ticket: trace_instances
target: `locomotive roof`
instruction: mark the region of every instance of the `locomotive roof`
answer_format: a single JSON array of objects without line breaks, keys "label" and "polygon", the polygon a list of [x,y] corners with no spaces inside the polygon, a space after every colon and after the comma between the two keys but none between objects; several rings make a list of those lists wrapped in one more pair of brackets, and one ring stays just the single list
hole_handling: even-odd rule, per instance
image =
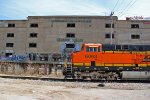
[{"label": "locomotive roof", "polygon": [[98,44],[92,43],[85,43],[82,45],[89,46],[101,46],[103,44],[97,43]]}]

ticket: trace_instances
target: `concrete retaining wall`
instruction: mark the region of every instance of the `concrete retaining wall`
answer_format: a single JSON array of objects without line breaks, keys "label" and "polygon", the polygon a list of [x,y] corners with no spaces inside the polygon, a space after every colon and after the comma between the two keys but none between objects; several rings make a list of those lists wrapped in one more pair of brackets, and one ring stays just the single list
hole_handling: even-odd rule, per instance
[{"label": "concrete retaining wall", "polygon": [[25,75],[23,76],[32,75],[47,75],[58,76],[62,76],[62,71],[59,65],[59,68],[57,68],[57,65],[48,64],[44,64],[30,63],[12,63],[0,62],[0,74],[13,75]]}]

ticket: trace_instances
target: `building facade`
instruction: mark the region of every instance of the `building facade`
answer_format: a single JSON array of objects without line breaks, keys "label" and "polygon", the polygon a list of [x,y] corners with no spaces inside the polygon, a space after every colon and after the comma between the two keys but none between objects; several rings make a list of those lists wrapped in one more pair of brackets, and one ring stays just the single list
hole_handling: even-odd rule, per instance
[{"label": "building facade", "polygon": [[66,48],[73,48],[80,51],[80,47],[82,43],[93,43],[114,44],[120,44],[124,45],[133,44],[146,45],[150,44],[150,20],[118,20],[117,16],[113,16],[111,19],[110,16],[30,16],[25,20],[0,20],[0,56],[21,55],[36,54],[36,56],[38,56],[42,55],[48,57],[47,55],[57,53],[61,53]]}]

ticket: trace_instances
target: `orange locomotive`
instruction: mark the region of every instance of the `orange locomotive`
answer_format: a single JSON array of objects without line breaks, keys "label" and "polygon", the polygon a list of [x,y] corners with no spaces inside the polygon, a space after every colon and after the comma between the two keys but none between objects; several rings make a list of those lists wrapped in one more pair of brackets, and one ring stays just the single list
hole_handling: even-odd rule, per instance
[{"label": "orange locomotive", "polygon": [[[124,77],[122,76],[122,72],[131,72],[129,73],[137,72],[141,72],[148,73],[148,75],[149,75],[150,69],[150,52],[148,51],[141,52],[131,51],[103,51],[102,48],[102,44],[97,44],[89,43],[87,44],[83,44],[82,46],[82,50],[78,52],[74,52],[72,55],[72,73],[75,77],[80,78],[84,78],[89,77],[92,79],[116,79]],[[146,76],[144,77],[149,78],[149,76]],[[140,74],[142,73],[138,73]]]}]

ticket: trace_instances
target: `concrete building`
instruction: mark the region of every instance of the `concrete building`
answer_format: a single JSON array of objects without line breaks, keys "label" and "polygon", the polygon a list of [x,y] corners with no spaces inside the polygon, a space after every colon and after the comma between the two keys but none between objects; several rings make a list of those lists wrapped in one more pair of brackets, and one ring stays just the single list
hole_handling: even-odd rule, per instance
[{"label": "concrete building", "polygon": [[[150,44],[150,20],[118,20],[117,16],[113,16],[113,20],[108,16],[30,16],[25,20],[0,20],[0,55],[2,56],[17,55],[21,55],[36,54],[36,56],[38,56],[42,55],[47,58],[48,56],[46,55],[53,53],[60,53],[62,52],[64,48],[69,48],[76,47],[76,49],[80,49],[81,44],[84,43],[96,43],[111,44],[109,43],[116,44],[121,44],[125,45],[132,44]],[[112,33],[112,37],[111,39],[111,35]]]}]

